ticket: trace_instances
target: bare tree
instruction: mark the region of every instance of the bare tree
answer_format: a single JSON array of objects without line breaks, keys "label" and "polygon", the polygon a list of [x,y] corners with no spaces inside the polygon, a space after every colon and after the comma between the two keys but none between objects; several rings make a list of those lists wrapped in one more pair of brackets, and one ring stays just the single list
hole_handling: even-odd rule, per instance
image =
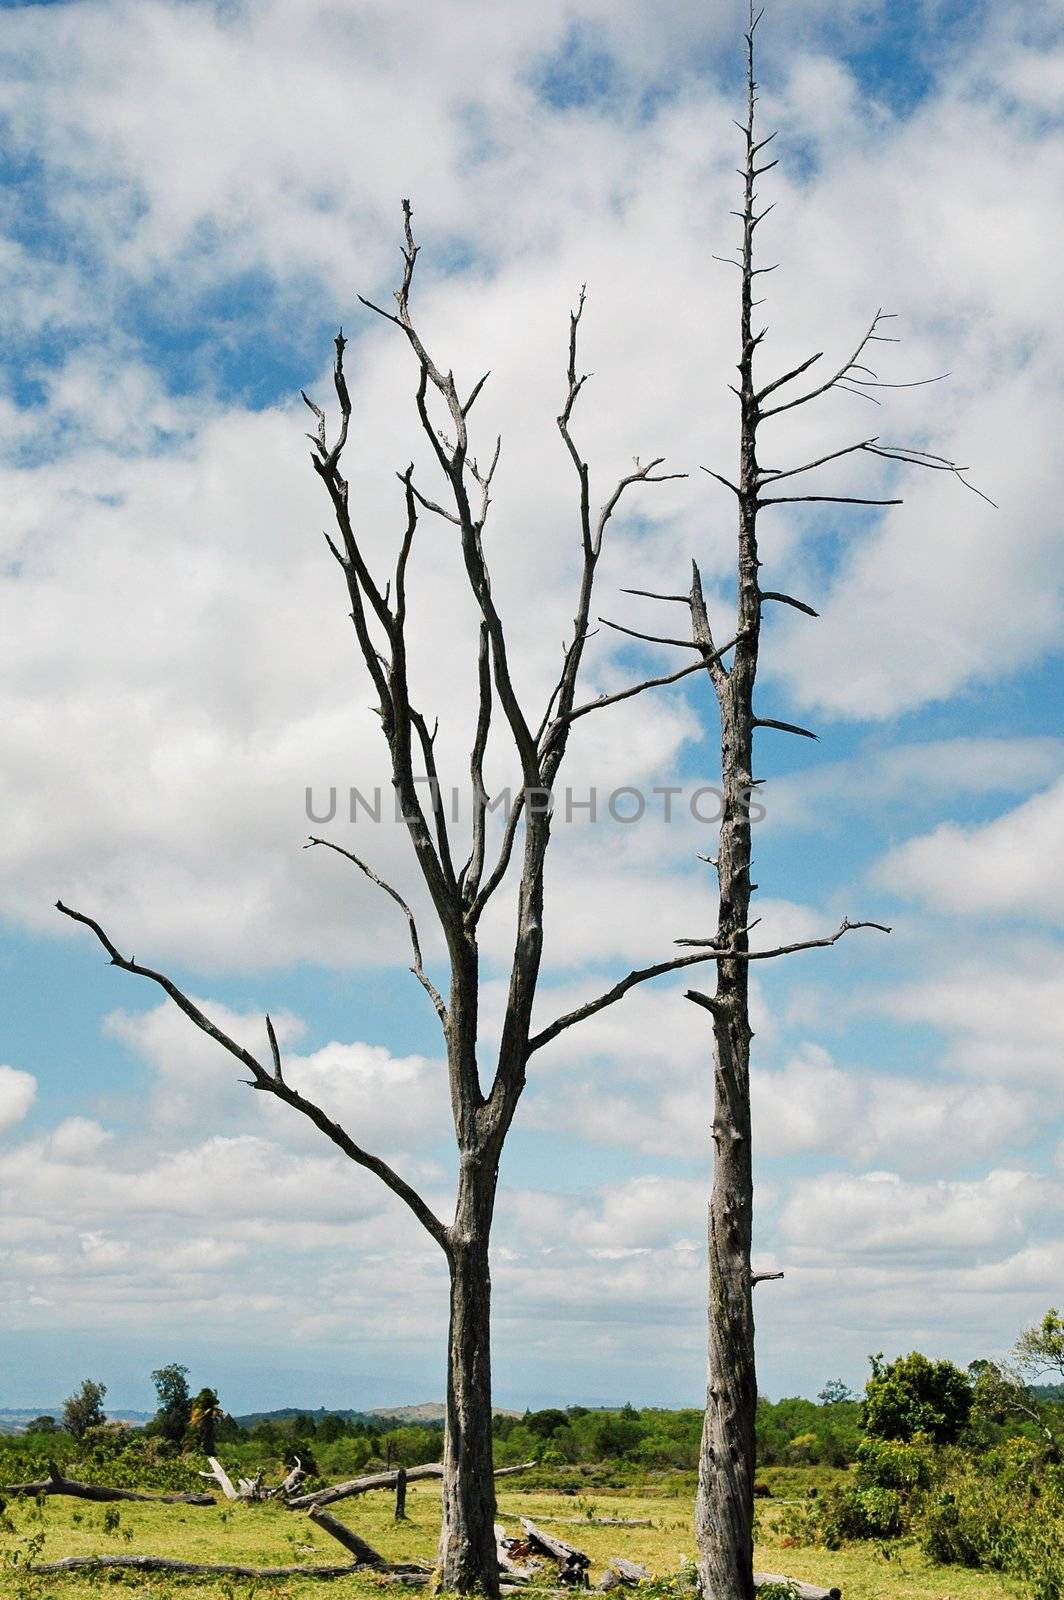
[{"label": "bare tree", "polygon": [[[407,921],[414,973],[436,1012],[443,1036],[459,1165],[454,1217],[445,1223],[410,1183],[286,1080],[275,1029],[267,1015],[268,1063],[225,1034],[168,976],[123,956],[94,918],[60,904],[58,910],[91,928],[115,965],[157,983],[195,1025],[242,1063],[251,1087],[275,1097],[306,1117],[352,1161],[374,1173],[404,1202],[446,1257],[451,1282],[440,1580],[447,1589],[498,1593],[491,1427],[489,1242],[503,1145],[521,1095],[530,1056],[566,1029],[613,1004],[637,984],[715,957],[711,946],[629,972],[606,991],[534,1032],[532,1014],[544,949],[544,866],[553,828],[549,801],[575,724],[587,714],[718,663],[728,649],[697,641],[693,661],[676,672],[640,681],[614,694],[580,702],[577,694],[598,564],[607,527],[628,489],[679,475],[660,472],[662,457],[634,466],[594,512],[590,473],[572,433],[572,418],[586,378],[577,373],[577,342],[584,295],[570,318],[566,383],[558,427],[577,477],[580,562],[574,623],[553,690],[538,717],[529,717],[514,687],[503,622],[493,592],[483,540],[501,443],[496,439],[485,467],[471,451],[468,418],[486,380],[482,378],[462,397],[451,369],[435,362],[412,319],[411,292],[418,254],[408,202],[404,202],[404,268],[394,313],[363,301],[400,330],[415,357],[417,417],[443,482],[442,504],[421,488],[410,465],[400,475],[403,516],[393,573],[386,585],[370,570],[340,463],[351,432],[352,407],[344,370],[345,338],[336,336],[334,378],[340,423],[331,443],[325,411],[304,396],[316,419],[312,463],[331,500],[338,537],[325,537],[343,575],[360,656],[374,690],[393,781],[416,860],[447,954],[446,997],[427,972],[418,927],[407,899],[360,858],[334,841],[315,837],[309,844],[331,849],[392,898]],[[407,576],[420,519],[426,513],[452,528],[480,619],[476,642],[478,701],[468,780],[472,827],[461,865],[437,765],[436,730],[412,697],[408,660]],[[478,929],[485,910],[519,858],[515,940],[498,1049],[486,1079],[480,1064]],[[484,764],[497,708],[521,778],[500,838],[490,842]]]},{"label": "bare tree", "polygon": [[762,16],[750,5],[746,42],[747,99],[742,170],[741,242],[737,256],[719,258],[740,272],[740,332],[739,387],[739,456],[737,482],[704,467],[734,498],[738,511],[737,615],[730,668],[715,645],[697,563],[688,595],[648,595],[688,606],[694,641],[702,651],[720,715],[723,801],[716,858],[705,858],[716,871],[719,891],[716,931],[706,939],[680,939],[677,944],[716,949],[717,983],[713,995],[688,990],[687,998],[711,1012],[714,1045],[713,1176],[709,1213],[709,1375],[695,1515],[704,1600],[748,1600],[753,1594],[753,1494],[757,1395],[752,1290],[759,1277],[780,1278],[782,1273],[753,1274],[751,1267],[752,1182],[749,963],[834,944],[853,928],[890,929],[879,923],[846,921],[826,936],[774,949],[752,949],[751,802],[759,781],[754,776],[754,732],[763,728],[814,739],[811,730],[759,714],[754,703],[763,607],[771,601],[817,616],[807,602],[761,586],[758,525],[760,513],[781,503],[820,502],[886,507],[900,500],[847,494],[773,493],[775,487],[848,456],[869,456],[960,476],[966,470],[943,457],[869,436],[791,468],[765,468],[757,457],[762,423],[837,390],[876,401],[873,389],[918,386],[882,383],[868,361],[874,342],[895,342],[882,331],[888,315],[878,310],[849,359],[830,376],[788,399],[782,394],[823,358],[820,351],[760,387],[754,376],[755,358],[768,329],[754,330],[756,280],[776,267],[757,264],[755,233],[771,206],[758,211],[757,181],[777,163],[761,156],[776,134],[759,137],[756,128],[755,32]]}]

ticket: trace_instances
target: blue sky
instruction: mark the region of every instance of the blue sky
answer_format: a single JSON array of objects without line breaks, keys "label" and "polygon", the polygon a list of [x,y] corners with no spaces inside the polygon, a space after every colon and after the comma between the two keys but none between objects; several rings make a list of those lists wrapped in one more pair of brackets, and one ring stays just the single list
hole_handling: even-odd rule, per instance
[{"label": "blue sky", "polygon": [[[150,1369],[182,1359],[230,1405],[404,1403],[442,1392],[443,1274],[392,1197],[246,1092],[153,991],[114,970],[50,909],[60,894],[260,1042],[267,1007],[303,1080],[446,1207],[453,1156],[433,1014],[407,971],[401,919],[340,864],[303,851],[306,792],[386,783],[379,739],[320,531],[327,511],[307,461],[299,386],[327,395],[332,331],[343,323],[356,413],[349,473],[369,547],[384,560],[398,525],[394,471],[417,453],[408,354],[356,297],[386,298],[395,281],[400,197],[411,196],[423,247],[417,306],[440,359],[468,378],[493,370],[477,409],[483,442],[504,435],[489,554],[524,694],[542,700],[571,614],[575,551],[573,484],[556,435],[569,307],[586,281],[580,438],[600,500],[637,451],[691,475],[631,503],[603,560],[601,614],[655,632],[661,616],[620,588],[682,588],[695,555],[722,635],[730,605],[731,507],[698,466],[728,471],[734,456],[734,276],[711,260],[733,241],[740,14],[734,6],[551,0],[544,5],[274,0],[256,6],[61,0],[1,7],[0,420],[4,840],[0,841],[0,1338],[0,1405],[53,1403],[90,1371],[121,1406],[150,1404]],[[780,508],[762,528],[766,573],[822,616],[775,615],[765,638],[760,711],[818,729],[816,745],[765,731],[757,753],[767,815],[755,837],[765,944],[830,933],[843,917],[874,916],[895,928],[758,969],[755,1055],[758,1262],[787,1270],[759,1304],[760,1378],[767,1393],[815,1393],[830,1375],[860,1384],[867,1351],[918,1348],[964,1360],[998,1352],[1061,1294],[1064,1137],[1060,1117],[1064,872],[1059,414],[1060,47],[1050,6],[796,4],[767,13],[761,79],[781,163],[768,177],[766,377],[819,349],[841,361],[880,304],[904,342],[877,347],[890,382],[950,370],[948,384],[884,392],[881,412],[837,395],[780,423],[768,449],[796,462],[873,432],[962,460],[999,510],[934,475],[836,469],[820,490],[906,496],[889,511]],[[696,1403],[704,1377],[704,1237],[710,1077],[701,1015],[668,982],[643,991],[538,1057],[505,1159],[494,1271],[498,1399]],[[559,827],[549,887],[544,1017],[712,926],[707,828],[651,807],[640,824]],[[569,776],[575,790],[712,784],[719,772],[713,707],[693,684],[586,719]],[[469,609],[452,549],[430,529],[415,569],[416,674],[440,715],[443,760],[460,781],[470,721]],[[671,659],[602,629],[587,660],[587,693],[613,689]],[[403,830],[362,820],[330,830],[417,898]],[[484,928],[486,1063],[511,931],[503,905]],[[501,745],[488,779],[512,781]]]}]

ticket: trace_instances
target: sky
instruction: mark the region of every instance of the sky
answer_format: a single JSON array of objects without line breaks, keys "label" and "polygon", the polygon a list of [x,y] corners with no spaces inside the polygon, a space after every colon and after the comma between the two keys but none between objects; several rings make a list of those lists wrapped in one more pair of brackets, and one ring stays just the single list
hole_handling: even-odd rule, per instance
[{"label": "sky", "polygon": [[[290,1076],[421,1187],[443,1216],[453,1201],[453,1143],[436,1018],[413,977],[397,908],[337,857],[301,848],[311,830],[361,852],[425,912],[404,828],[346,814],[348,790],[388,789],[381,736],[323,530],[330,510],[310,464],[300,387],[327,401],[333,333],[343,325],[354,412],[346,469],[366,546],[379,568],[395,557],[405,464],[436,494],[417,428],[411,355],[396,329],[360,306],[396,287],[404,196],[421,242],[414,310],[436,359],[466,387],[491,370],[470,423],[481,455],[503,440],[486,547],[521,696],[543,706],[573,612],[579,543],[573,471],[558,436],[570,308],[586,283],[577,432],[599,504],[636,455],[688,476],[634,492],[611,528],[595,615],[661,633],[663,608],[621,589],[684,589],[697,558],[719,638],[733,606],[734,507],[701,466],[734,471],[737,273],[713,260],[736,243],[742,15],[732,2],[601,0],[56,0],[0,6],[0,500],[0,1342],[0,1406],[55,1405],[85,1375],[107,1382],[115,1406],[149,1407],[152,1368],[180,1360],[231,1409],[412,1403],[442,1396],[446,1286],[441,1253],[389,1192],[260,1094],[151,985],[110,968],[90,934],[55,914],[57,897],[101,919],[120,948],[167,972],[256,1050],[272,1013]],[[762,181],[767,336],[758,357],[766,381],[816,351],[839,366],[880,306],[897,315],[874,363],[883,382],[879,408],[840,392],[765,426],[767,465],[792,465],[873,434],[960,461],[994,507],[949,477],[858,457],[824,470],[817,491],[904,500],[890,507],[780,506],[762,516],[763,583],[802,597],[819,619],[776,607],[764,635],[759,713],[816,729],[818,743],[761,731],[755,877],[763,947],[832,933],[845,915],[891,924],[756,970],[754,1062],[756,1266],[786,1275],[756,1290],[761,1389],[814,1396],[831,1376],[861,1387],[871,1352],[994,1357],[1062,1294],[1064,770],[1060,497],[1062,44],[1051,4],[773,0],[761,27],[761,113],[780,162]],[[699,1404],[704,1382],[711,1041],[684,974],[642,989],[536,1055],[503,1163],[493,1251],[495,1394],[499,1403]],[[563,781],[601,807],[557,823],[548,878],[542,1022],[713,927],[712,825],[691,815],[689,793],[720,781],[715,706],[694,679],[583,719]],[[461,784],[472,722],[476,628],[448,524],[425,519],[411,565],[412,675],[435,717],[444,772]],[[587,698],[676,666],[674,654],[600,626],[587,651]],[[484,920],[483,1070],[488,1074],[513,931],[511,893]],[[604,800],[622,786],[651,796],[638,823],[615,821]],[[502,741],[488,751],[491,788],[514,781]],[[441,949],[423,915],[426,960],[439,977]],[[683,789],[670,822],[653,788]]]}]

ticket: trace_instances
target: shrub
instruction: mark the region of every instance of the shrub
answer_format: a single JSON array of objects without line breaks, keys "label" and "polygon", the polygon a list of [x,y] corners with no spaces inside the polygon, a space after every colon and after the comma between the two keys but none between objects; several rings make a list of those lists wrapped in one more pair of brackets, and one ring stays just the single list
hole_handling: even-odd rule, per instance
[{"label": "shrub", "polygon": [[930,1486],[933,1475],[933,1453],[926,1437],[918,1436],[910,1443],[872,1438],[863,1439],[856,1453],[856,1480],[861,1487],[877,1487],[897,1490],[907,1499],[916,1492],[925,1490]]},{"label": "shrub", "polygon": [[951,1459],[947,1476],[938,1493],[928,1498],[918,1532],[924,1553],[940,1563],[996,1569],[1022,1581],[1032,1600],[1061,1600],[1064,1595],[1064,1494],[1057,1469],[1045,1465],[1044,1455],[1030,1439],[1015,1439],[977,1459],[958,1453]]},{"label": "shrub", "polygon": [[936,1444],[954,1443],[967,1424],[972,1406],[972,1390],[966,1374],[948,1360],[932,1361],[917,1351],[887,1364],[878,1356],[872,1358],[872,1374],[866,1385],[862,1419],[866,1435],[879,1438],[909,1441],[918,1433],[926,1434]]},{"label": "shrub", "polygon": [[894,1538],[906,1530],[905,1505],[898,1489],[875,1486],[862,1488],[855,1485],[833,1491],[818,1502],[818,1510],[812,1514],[812,1519],[819,1527],[822,1542],[832,1549],[849,1540],[887,1539]]}]

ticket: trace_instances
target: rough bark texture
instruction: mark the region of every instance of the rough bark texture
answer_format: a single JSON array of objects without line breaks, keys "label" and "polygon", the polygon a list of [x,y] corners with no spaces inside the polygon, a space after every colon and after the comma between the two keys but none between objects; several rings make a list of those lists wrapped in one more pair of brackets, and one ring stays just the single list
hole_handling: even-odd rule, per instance
[{"label": "rough bark texture", "polygon": [[376,1566],[386,1566],[385,1558],[358,1534],[335,1516],[319,1507],[312,1507],[308,1513],[309,1518],[355,1556],[358,1563]]},{"label": "rough bark texture", "polygon": [[[497,1589],[497,1574],[490,1367],[490,1276],[487,1245],[490,1229],[490,1211],[476,1218],[472,1240],[455,1248],[451,1262],[450,1317],[442,1518],[438,1563],[442,1588],[459,1592]],[[493,1586],[484,1584],[484,1575],[489,1572],[496,1578]],[[479,1204],[490,1207],[490,1197],[484,1194]]]},{"label": "rough bark texture", "polygon": [[[712,1006],[714,1045],[713,1177],[709,1213],[709,1382],[700,1456],[696,1527],[705,1600],[751,1600],[753,1593],[753,1498],[757,1393],[750,1256],[753,1194],[749,1076],[750,1046],[748,960],[720,959]],[[752,330],[755,145],[754,128],[753,27],[748,34],[749,66],[743,220],[741,312],[738,621],[734,660],[729,673],[718,664],[710,668],[720,709],[723,805],[718,850],[719,913],[717,943],[744,956],[749,948],[752,849],[750,807],[753,779],[754,693],[761,621],[757,544],[758,474],[756,451],[758,408],[752,372],[755,342]],[[691,594],[696,633],[712,645],[697,576]]]}]

